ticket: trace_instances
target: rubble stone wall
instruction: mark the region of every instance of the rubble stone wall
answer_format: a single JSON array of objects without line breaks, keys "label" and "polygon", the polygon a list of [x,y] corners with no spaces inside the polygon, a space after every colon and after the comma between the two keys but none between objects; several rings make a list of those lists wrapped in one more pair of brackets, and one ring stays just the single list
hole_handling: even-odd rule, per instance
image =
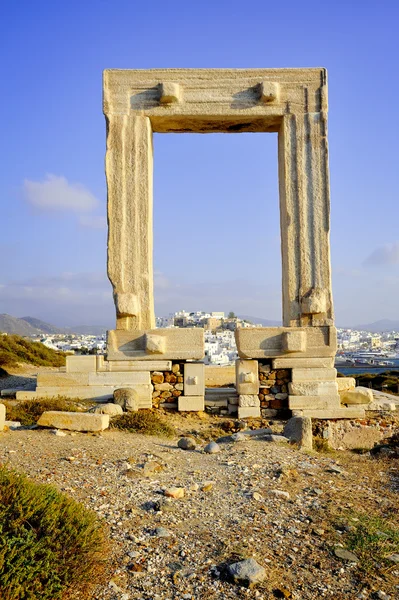
[{"label": "rubble stone wall", "polygon": [[281,411],[288,410],[288,385],[291,380],[291,369],[272,369],[271,365],[271,361],[259,361],[258,369],[259,371],[259,397],[262,417],[272,416],[269,411]]},{"label": "rubble stone wall", "polygon": [[150,374],[151,378],[151,382],[154,388],[152,394],[152,404],[154,408],[159,408],[161,404],[171,404],[171,408],[178,401],[178,397],[183,394],[184,384],[184,363],[172,363],[172,371],[152,371]]}]

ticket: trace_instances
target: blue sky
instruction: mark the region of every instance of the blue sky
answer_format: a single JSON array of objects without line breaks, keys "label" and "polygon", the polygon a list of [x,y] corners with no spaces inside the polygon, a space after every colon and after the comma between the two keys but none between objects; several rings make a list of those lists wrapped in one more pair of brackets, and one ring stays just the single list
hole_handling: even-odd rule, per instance
[{"label": "blue sky", "polygon": [[[1,7],[0,44],[3,56],[1,89],[2,113],[1,158],[0,311],[19,316],[31,315],[61,325],[114,324],[111,288],[106,277],[105,180],[104,174],[105,124],[101,109],[103,68],[208,68],[327,67],[329,76],[329,127],[332,223],[331,236],[335,308],[337,324],[353,325],[383,318],[399,319],[398,143],[399,119],[398,37],[399,5],[393,0],[343,2],[339,0],[277,3],[224,1],[142,3],[122,0],[44,1],[4,0]],[[223,310],[272,319],[281,319],[281,269],[277,180],[277,142],[275,134],[205,135],[155,135],[154,219],[156,311],[160,316],[174,310]]]}]

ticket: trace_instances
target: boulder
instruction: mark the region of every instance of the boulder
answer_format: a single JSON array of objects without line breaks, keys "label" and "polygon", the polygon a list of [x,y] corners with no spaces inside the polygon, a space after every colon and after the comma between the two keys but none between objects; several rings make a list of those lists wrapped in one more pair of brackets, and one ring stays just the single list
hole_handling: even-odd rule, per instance
[{"label": "boulder", "polygon": [[346,390],[340,393],[341,404],[348,405],[367,405],[374,401],[373,394],[371,389],[364,387],[357,387],[351,390]]},{"label": "boulder", "polygon": [[48,427],[65,430],[88,432],[95,432],[105,430],[109,425],[109,415],[96,414],[92,413],[69,412],[59,411],[45,411],[38,420],[37,425],[44,427]]},{"label": "boulder", "polygon": [[220,451],[220,447],[216,442],[212,441],[204,447],[204,452],[210,454],[217,453]]},{"label": "boulder", "polygon": [[283,431],[283,435],[288,438],[292,442],[296,443],[301,448],[307,450],[311,450],[313,447],[312,422],[310,417],[293,417],[286,424]]},{"label": "boulder", "polygon": [[196,444],[194,440],[190,438],[182,437],[178,442],[178,446],[180,449],[187,450],[195,450],[196,446]]},{"label": "boulder", "polygon": [[131,388],[119,388],[114,391],[114,403],[120,406],[124,410],[130,412],[134,412],[138,411],[139,405],[139,394],[135,389]]}]

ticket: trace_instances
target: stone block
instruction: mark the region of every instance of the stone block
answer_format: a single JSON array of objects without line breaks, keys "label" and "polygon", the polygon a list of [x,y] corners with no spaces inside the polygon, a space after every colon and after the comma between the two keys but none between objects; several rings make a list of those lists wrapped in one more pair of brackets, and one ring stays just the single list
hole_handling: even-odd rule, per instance
[{"label": "stone block", "polygon": [[336,395],[338,392],[338,386],[335,379],[335,381],[307,381],[291,382],[288,384],[289,394],[297,396],[325,396]]},{"label": "stone block", "polygon": [[[138,360],[142,361],[153,360],[157,353],[165,360],[198,360],[203,358],[204,354],[204,330],[200,328],[182,328],[168,329],[141,330],[123,330],[121,329],[108,331],[107,346],[107,361],[120,360]],[[165,339],[166,349],[165,353],[159,352],[155,352],[148,353],[146,340],[152,335]]]},{"label": "stone block", "polygon": [[313,446],[312,422],[310,417],[302,416],[304,417],[294,417],[289,420],[285,426],[283,432],[283,436],[287,437],[291,442],[295,442],[301,448],[305,450],[312,450]]},{"label": "stone block", "polygon": [[330,368],[334,367],[334,363],[335,361],[334,357],[314,358],[307,357],[303,358],[294,357],[288,356],[284,356],[272,360],[272,368],[275,369],[307,368]]},{"label": "stone block", "polygon": [[6,408],[4,404],[0,404],[0,432],[4,430],[5,423],[6,417]]},{"label": "stone block", "polygon": [[278,83],[270,81],[262,81],[260,84],[260,98],[262,102],[267,103],[278,102],[280,98],[280,87]]},{"label": "stone block", "polygon": [[318,288],[312,288],[309,294],[303,297],[301,301],[301,310],[303,314],[319,314],[327,312],[327,296],[325,290]]},{"label": "stone block", "polygon": [[291,410],[300,409],[327,409],[340,408],[340,398],[338,394],[330,394],[332,395],[318,396],[296,396],[290,395],[288,405]]},{"label": "stone block", "polygon": [[356,386],[356,382],[355,378],[349,377],[337,377],[338,391],[341,392],[354,389]]},{"label": "stone block", "polygon": [[111,403],[108,403],[104,404],[100,404],[99,406],[95,407],[93,412],[96,414],[102,414],[109,415],[110,417],[114,416],[118,416],[123,414],[123,410],[121,406],[119,404]]},{"label": "stone block", "polygon": [[181,99],[181,89],[179,84],[174,82],[161,82],[160,85],[160,100],[161,104],[166,104],[179,103]]},{"label": "stone block", "polygon": [[158,371],[163,372],[172,370],[172,362],[168,360],[157,360],[153,361],[149,360],[144,361],[124,360],[120,361],[117,360],[113,361],[104,361],[103,366],[103,370],[108,371],[114,372],[133,371],[151,371],[149,372]]},{"label": "stone block", "polygon": [[113,394],[115,404],[122,410],[126,410],[128,412],[135,412],[139,410],[140,404],[140,399],[139,394],[137,389],[131,388],[119,388],[114,391],[114,396]]},{"label": "stone block", "polygon": [[42,373],[38,373],[37,378],[37,390],[40,391],[39,388],[46,387],[54,387],[58,386],[61,388],[66,387],[68,388],[74,386],[88,386],[90,373],[88,372],[68,372],[64,373],[54,372]]},{"label": "stone block", "polygon": [[365,410],[357,407],[355,408],[351,408],[327,409],[315,409],[293,410],[292,413],[293,416],[307,416],[316,419],[365,419]]},{"label": "stone block", "polygon": [[239,419],[252,418],[256,418],[261,416],[260,409],[259,405],[258,407],[238,406],[238,417]]},{"label": "stone block", "polygon": [[90,413],[69,412],[57,411],[45,411],[38,420],[37,425],[44,427],[49,427],[74,431],[90,432],[101,431],[109,427],[109,415]]},{"label": "stone block", "polygon": [[146,342],[145,340],[146,348],[146,352],[150,354],[165,354],[167,347],[167,339],[163,336],[156,335],[148,333],[146,336]]},{"label": "stone block", "polygon": [[239,395],[238,404],[241,407],[259,407],[260,405],[260,401],[258,395],[254,394],[248,394],[246,395]]},{"label": "stone block", "polygon": [[238,359],[236,362],[236,383],[237,393],[242,395],[251,394],[259,394],[259,385],[258,362],[259,361],[253,360]]},{"label": "stone block", "polygon": [[[284,341],[284,334],[289,333],[295,334],[291,339],[293,348],[296,333],[303,333],[306,340],[306,350],[289,351],[289,358],[294,357],[303,358],[307,357],[314,358],[334,357],[336,352],[337,345],[336,340],[336,331],[335,327],[329,326],[322,326],[320,327],[278,327],[256,328],[236,328],[235,335],[238,353],[241,358],[255,358],[255,359],[287,357],[286,343],[291,344],[291,342]],[[299,336],[297,342],[301,340],[303,336]]]},{"label": "stone block", "polygon": [[88,372],[96,372],[97,358],[95,355],[81,356],[75,355],[73,356],[66,356],[66,372],[68,373],[77,372],[81,373]]},{"label": "stone block", "polygon": [[302,368],[296,368],[292,370],[292,383],[295,383],[305,381],[335,381],[336,379],[337,372],[335,368],[324,369]]},{"label": "stone block", "polygon": [[[184,396],[203,396],[205,393],[205,367],[203,363],[184,363],[184,382],[183,386],[184,392]],[[180,384],[176,384],[176,389],[180,389],[177,386]]]},{"label": "stone block", "polygon": [[178,399],[178,411],[181,412],[193,411],[195,412],[204,411],[205,405],[204,396],[179,396]]},{"label": "stone block", "polygon": [[373,394],[371,389],[363,387],[358,387],[352,390],[346,390],[340,393],[341,403],[347,405],[366,405],[372,403],[374,399]]},{"label": "stone block", "polygon": [[291,331],[287,331],[282,334],[282,348],[284,352],[291,353],[291,352],[302,353],[306,351],[307,345],[307,340],[306,335],[304,331],[297,331],[294,329]]},{"label": "stone block", "polygon": [[106,385],[122,387],[128,387],[134,385],[150,384],[151,380],[150,371],[137,371],[133,372],[111,372],[89,373],[89,385],[100,386]]}]

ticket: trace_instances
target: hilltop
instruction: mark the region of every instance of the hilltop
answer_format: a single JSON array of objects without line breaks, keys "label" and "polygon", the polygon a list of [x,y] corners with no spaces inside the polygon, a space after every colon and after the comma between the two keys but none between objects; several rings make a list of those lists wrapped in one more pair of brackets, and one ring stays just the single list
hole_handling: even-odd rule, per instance
[{"label": "hilltop", "polygon": [[16,367],[21,363],[26,363],[39,366],[50,366],[59,367],[65,365],[65,354],[48,348],[39,342],[33,342],[25,339],[17,335],[0,335],[0,373],[2,368]]},{"label": "hilltop", "polygon": [[67,334],[96,335],[101,335],[105,333],[107,328],[105,326],[87,325],[76,326],[71,328],[62,328],[58,327],[36,318],[28,316],[19,318],[6,314],[0,314],[0,332],[28,337],[38,335]]}]

